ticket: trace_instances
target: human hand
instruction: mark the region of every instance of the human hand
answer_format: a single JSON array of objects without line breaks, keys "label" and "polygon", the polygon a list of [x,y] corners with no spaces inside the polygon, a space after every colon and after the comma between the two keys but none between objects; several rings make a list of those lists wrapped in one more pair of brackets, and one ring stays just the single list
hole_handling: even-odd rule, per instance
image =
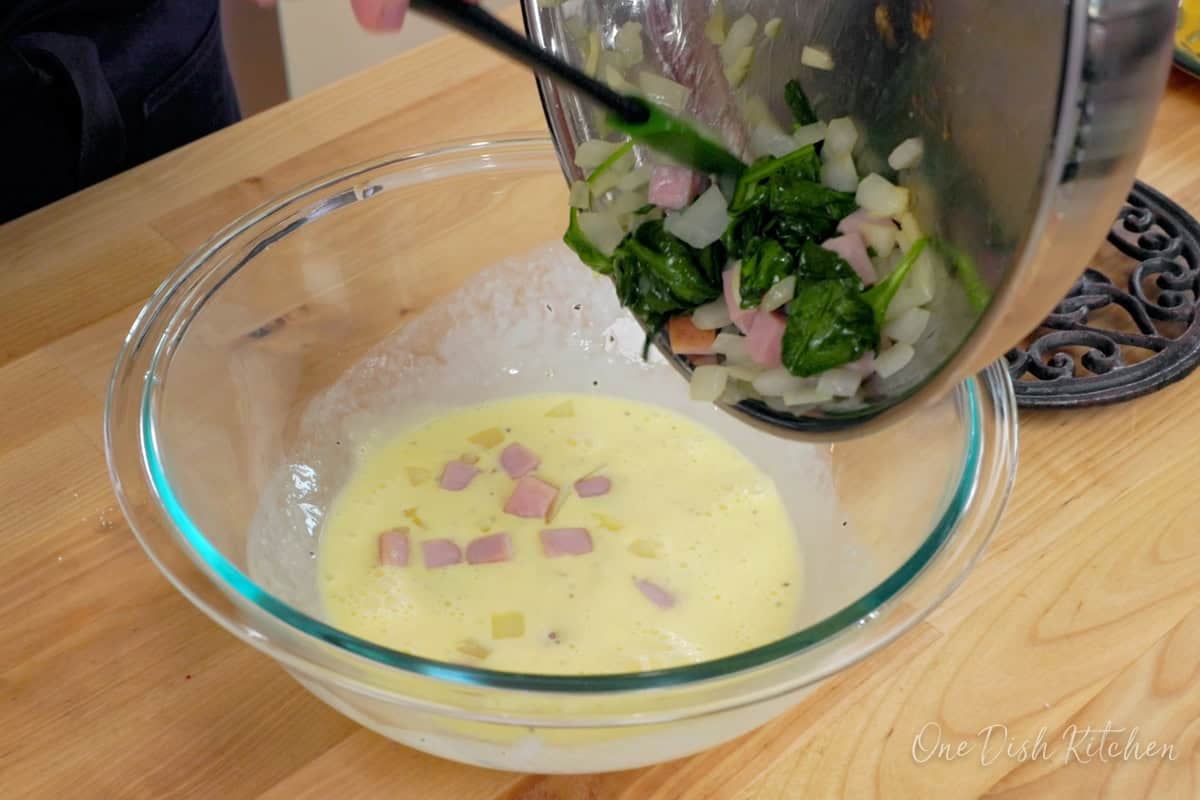
[{"label": "human hand", "polygon": [[[350,4],[360,25],[367,30],[380,31],[395,30],[401,28],[409,6],[409,0],[350,0]],[[276,5],[276,0],[255,0],[260,6],[269,7]],[[465,0],[470,3],[478,3],[480,0]]]}]

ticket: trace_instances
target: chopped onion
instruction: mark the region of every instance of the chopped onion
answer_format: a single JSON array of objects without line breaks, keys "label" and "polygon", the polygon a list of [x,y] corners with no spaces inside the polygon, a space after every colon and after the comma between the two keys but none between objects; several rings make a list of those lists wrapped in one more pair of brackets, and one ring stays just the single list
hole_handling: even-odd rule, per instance
[{"label": "chopped onion", "polygon": [[614,38],[614,48],[623,57],[626,67],[632,67],[642,62],[644,58],[642,35],[642,24],[630,21],[621,26]]},{"label": "chopped onion", "polygon": [[896,186],[878,174],[872,173],[863,179],[859,185],[856,195],[856,203],[871,215],[881,217],[897,217],[908,209],[909,203],[909,189]]},{"label": "chopped onion", "polygon": [[768,122],[778,128],[779,126],[763,97],[759,95],[754,95],[744,99],[741,103],[742,115],[747,124],[753,128]]},{"label": "chopped onion", "polygon": [[713,302],[702,305],[695,309],[692,315],[692,322],[699,330],[718,330],[731,324],[731,319],[728,309],[728,304],[721,298]]},{"label": "chopped onion", "polygon": [[565,19],[564,28],[568,35],[582,48],[584,43],[588,36],[588,30],[582,14],[578,14],[573,15],[570,13],[571,5],[570,0],[564,4],[563,14]]},{"label": "chopped onion", "polygon": [[600,197],[616,187],[625,174],[619,167],[619,164],[612,167],[594,179],[590,183],[594,197]]},{"label": "chopped onion", "polygon": [[833,395],[825,393],[816,388],[810,388],[799,391],[787,393],[782,397],[787,406],[803,406],[826,403],[833,400]]},{"label": "chopped onion", "polygon": [[[847,152],[833,155],[825,158],[821,171],[821,182],[826,186],[837,191],[846,192],[855,192],[859,185],[858,175],[851,154]],[[826,148],[828,148],[828,140],[826,140]]]},{"label": "chopped onion", "polygon": [[586,210],[591,208],[591,188],[586,181],[576,181],[572,183],[570,194],[570,207]]},{"label": "chopped onion", "polygon": [[905,284],[915,289],[932,300],[936,292],[935,261],[928,247],[916,260],[908,279]]},{"label": "chopped onion", "polygon": [[620,71],[615,67],[611,65],[607,65],[604,70],[605,82],[615,91],[626,94],[636,93],[638,89],[628,82]]},{"label": "chopped onion", "polygon": [[702,249],[720,239],[730,224],[727,202],[715,184],[702,194],[689,208],[678,214],[668,215],[664,226],[667,231],[697,249]]},{"label": "chopped onion", "polygon": [[826,49],[817,47],[809,46],[805,46],[802,51],[801,56],[801,63],[811,68],[828,71],[834,69],[834,62],[832,57]]},{"label": "chopped onion", "polygon": [[579,227],[590,242],[605,255],[611,256],[625,236],[625,232],[614,214],[601,212],[580,212],[577,216]]},{"label": "chopped onion", "polygon": [[890,321],[899,317],[909,311],[920,307],[932,299],[916,288],[907,286],[898,290],[892,301],[889,305],[886,314],[886,320]]},{"label": "chopped onion", "polygon": [[599,31],[591,30],[588,36],[588,46],[585,64],[585,72],[591,77],[596,77],[598,73],[602,51],[602,46]]},{"label": "chopped onion", "polygon": [[710,15],[705,27],[705,31],[706,37],[714,44],[720,46],[726,39],[726,16],[722,0],[716,0],[715,5]]},{"label": "chopped onion", "polygon": [[630,191],[641,188],[649,184],[653,171],[653,167],[647,164],[633,170],[621,178],[616,187],[617,188],[624,191]]},{"label": "chopped onion", "polygon": [[911,138],[904,141],[893,150],[888,159],[888,163],[891,168],[897,171],[914,167],[919,163],[923,155],[924,149],[922,140],[918,138]]},{"label": "chopped onion", "polygon": [[794,142],[797,149],[823,141],[828,136],[828,127],[825,122],[818,121],[811,124],[797,127],[793,135]]},{"label": "chopped onion", "polygon": [[877,356],[875,363],[876,371],[882,378],[887,378],[897,373],[911,362],[915,354],[914,348],[910,345],[902,343],[897,343]]},{"label": "chopped onion", "polygon": [[762,157],[768,155],[780,158],[794,152],[798,147],[795,139],[787,134],[772,120],[767,120],[756,126],[751,135],[751,149],[756,157]]},{"label": "chopped onion", "polygon": [[841,367],[825,371],[820,375],[817,385],[817,392],[831,395],[835,397],[851,397],[858,391],[863,379],[862,374],[856,370],[845,367]]},{"label": "chopped onion", "polygon": [[898,231],[892,222],[886,221],[881,224],[863,223],[860,227],[860,231],[866,243],[873,251],[877,258],[885,258],[892,254],[896,244]]},{"label": "chopped onion", "polygon": [[752,381],[754,389],[765,396],[779,397],[789,393],[812,389],[814,384],[812,380],[797,377],[788,372],[786,368],[781,367],[765,370]]},{"label": "chopped onion", "polygon": [[582,169],[589,171],[596,169],[622,146],[623,143],[611,142],[600,139],[593,139],[584,142],[577,147],[574,161],[576,165]]},{"label": "chopped onion", "polygon": [[690,396],[693,401],[708,402],[716,402],[724,392],[728,383],[729,373],[724,367],[715,365],[705,365],[694,368],[690,384]]},{"label": "chopped onion", "polygon": [[789,275],[772,286],[764,295],[760,308],[764,311],[770,312],[782,307],[794,299],[797,281],[797,276]]},{"label": "chopped onion", "polygon": [[911,212],[907,211],[897,216],[897,221],[900,225],[900,230],[897,240],[903,250],[907,252],[913,245],[917,241],[923,236],[922,230],[914,215]]},{"label": "chopped onion", "polygon": [[733,62],[726,68],[725,73],[727,81],[731,87],[737,88],[744,82],[752,67],[755,53],[755,47],[747,46],[740,51]]},{"label": "chopped onion", "polygon": [[922,308],[913,308],[885,324],[882,331],[883,335],[899,343],[913,345],[918,341],[925,330],[932,314],[927,310]]},{"label": "chopped onion", "polygon": [[753,363],[749,355],[745,337],[737,334],[719,333],[715,339],[711,349],[716,353],[723,355],[730,361],[746,364]]},{"label": "chopped onion", "polygon": [[690,95],[688,88],[667,78],[648,71],[640,71],[638,81],[644,94],[649,100],[666,109],[680,114],[687,105]]},{"label": "chopped onion", "polygon": [[780,17],[776,17],[769,20],[764,24],[763,29],[764,36],[768,39],[773,39],[777,37],[782,27],[783,21]]},{"label": "chopped onion", "polygon": [[648,201],[646,191],[642,190],[634,190],[621,193],[609,204],[608,211],[615,214],[630,214],[646,205]]},{"label": "chopped onion", "polygon": [[852,119],[848,117],[843,117],[831,120],[828,124],[828,131],[825,139],[824,152],[833,155],[845,153],[852,153],[858,141],[859,133]]},{"label": "chopped onion", "polygon": [[760,375],[768,369],[760,364],[748,363],[750,364],[734,363],[729,363],[726,366],[731,378],[749,383],[751,383]]},{"label": "chopped onion", "polygon": [[751,14],[745,14],[733,23],[726,35],[725,39],[720,48],[720,53],[723,65],[727,68],[734,64],[739,57],[743,49],[751,44],[758,29],[758,22]]}]

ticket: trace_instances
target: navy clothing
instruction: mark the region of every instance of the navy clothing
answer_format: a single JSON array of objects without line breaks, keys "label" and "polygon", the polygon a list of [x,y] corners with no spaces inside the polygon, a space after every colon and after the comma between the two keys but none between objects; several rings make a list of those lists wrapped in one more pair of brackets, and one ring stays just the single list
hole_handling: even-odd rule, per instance
[{"label": "navy clothing", "polygon": [[239,119],[237,102],[221,40],[218,0],[14,0],[0,2],[0,64],[0,223],[9,220],[225,126]]}]

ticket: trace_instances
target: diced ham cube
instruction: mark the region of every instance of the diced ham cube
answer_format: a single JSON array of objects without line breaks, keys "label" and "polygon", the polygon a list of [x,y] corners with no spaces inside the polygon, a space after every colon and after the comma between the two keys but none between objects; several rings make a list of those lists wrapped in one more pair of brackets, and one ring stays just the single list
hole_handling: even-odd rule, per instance
[{"label": "diced ham cube", "polygon": [[582,528],[570,528],[566,529],[546,529],[539,532],[544,555],[549,558],[584,555],[593,551],[593,543],[589,532]]},{"label": "diced ham cube", "polygon": [[513,492],[506,502],[503,509],[506,513],[523,518],[540,518],[545,519],[554,503],[558,493],[558,488],[534,476],[526,476],[519,479]]},{"label": "diced ham cube", "polygon": [[717,334],[715,330],[701,330],[695,326],[690,316],[678,316],[670,319],[668,323],[668,338],[672,352],[678,355],[707,355],[712,353],[712,346]]},{"label": "diced ham cube", "polygon": [[612,484],[609,478],[602,476],[592,476],[578,481],[574,484],[577,495],[581,498],[588,498],[606,495],[611,489]]},{"label": "diced ham cube", "polygon": [[518,443],[511,443],[501,452],[499,460],[501,466],[511,478],[518,479],[534,471],[541,464],[538,456]]},{"label": "diced ham cube", "polygon": [[475,465],[459,460],[446,463],[440,479],[440,488],[450,491],[461,491],[466,489],[480,471]]},{"label": "diced ham cube", "polygon": [[432,569],[445,567],[461,563],[462,559],[462,553],[460,547],[451,539],[439,539],[437,540],[428,540],[421,543],[423,558],[426,567]]},{"label": "diced ham cube", "polygon": [[782,366],[782,338],[787,325],[786,317],[776,312],[758,312],[750,332],[746,337],[747,351],[751,359],[756,363],[771,368]]},{"label": "diced ham cube", "polygon": [[821,243],[821,247],[837,254],[853,268],[862,280],[865,285],[873,285],[877,279],[874,267],[867,252],[865,243],[859,234],[846,234]]},{"label": "diced ham cube", "polygon": [[748,334],[758,313],[756,309],[741,309],[740,280],[740,267],[736,265],[723,273],[723,289],[729,315],[734,325],[744,334]]},{"label": "diced ham cube", "polygon": [[511,560],[513,556],[513,551],[511,537],[508,532],[483,536],[472,541],[468,544],[466,552],[466,559],[469,564],[499,563]]},{"label": "diced ham cube", "polygon": [[635,579],[634,582],[639,591],[651,602],[660,608],[667,609],[674,607],[676,603],[676,599],[673,594],[654,583],[648,580],[642,579]]},{"label": "diced ham cube", "polygon": [[686,167],[670,166],[658,166],[653,169],[648,190],[648,202],[669,210],[681,210],[687,207],[700,193],[703,188],[704,179],[702,175]]},{"label": "diced ham cube", "polygon": [[410,553],[409,528],[398,528],[381,534],[378,541],[379,561],[381,565],[389,566],[404,567],[408,565]]},{"label": "diced ham cube", "polygon": [[890,219],[872,216],[864,209],[860,209],[841,220],[837,227],[838,232],[844,234],[856,234],[862,237],[862,226],[881,226],[894,225]]},{"label": "diced ham cube", "polygon": [[868,352],[858,360],[846,365],[846,368],[854,371],[866,378],[875,372],[875,356],[873,352]]}]

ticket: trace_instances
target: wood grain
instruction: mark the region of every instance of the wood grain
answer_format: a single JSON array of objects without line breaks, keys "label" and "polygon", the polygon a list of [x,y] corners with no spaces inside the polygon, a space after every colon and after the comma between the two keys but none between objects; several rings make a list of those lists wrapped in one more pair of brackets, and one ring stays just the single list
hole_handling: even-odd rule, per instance
[{"label": "wood grain", "polygon": [[[510,775],[459,766],[410,751],[357,727],[309,696],[274,664],[218,628],[171,588],[140,551],[115,505],[105,472],[100,422],[109,368],[136,310],[165,274],[213,231],[268,197],[344,165],[402,148],[463,136],[541,129],[544,123],[529,76],[453,36],[263,115],[0,228],[0,613],[7,622],[0,650],[0,795],[6,797],[199,798],[434,798],[520,800],[696,797],[765,800],[800,798],[1200,798],[1200,549],[1192,485],[1200,463],[1197,377],[1125,406],[1084,412],[1022,415],[1021,477],[1009,512],[984,561],[948,602],[900,641],[830,681],[782,719],[710,753],[644,770],[577,778]],[[1200,84],[1173,75],[1140,175],[1194,212],[1200,208]],[[980,757],[978,731],[1003,724],[1014,743],[1043,734],[1062,753],[1064,732],[1110,721],[1175,748],[1176,758],[1079,762]],[[962,758],[916,763],[913,739],[934,724],[946,742],[975,742],[976,751]]]}]

